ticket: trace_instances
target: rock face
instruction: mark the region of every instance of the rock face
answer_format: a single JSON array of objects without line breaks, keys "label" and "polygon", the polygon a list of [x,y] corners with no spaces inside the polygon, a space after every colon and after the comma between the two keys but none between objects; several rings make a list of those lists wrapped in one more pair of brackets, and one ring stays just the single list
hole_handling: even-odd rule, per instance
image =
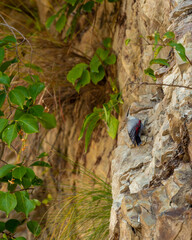
[{"label": "rock face", "polygon": [[[164,240],[174,240],[178,239],[187,240],[192,239],[192,161],[192,65],[183,62],[177,54],[171,61],[171,67],[169,71],[164,72],[158,80],[159,86],[142,85],[142,82],[151,82],[144,76],[143,71],[152,57],[150,47],[138,35],[145,36],[154,33],[156,29],[162,34],[169,30],[175,32],[177,40],[185,46],[187,56],[192,59],[192,0],[181,1],[149,0],[145,1],[141,0],[123,1],[121,8],[121,21],[117,27],[114,42],[114,47],[118,55],[118,75],[119,83],[125,102],[124,117],[129,104],[131,114],[146,122],[144,133],[142,137],[143,145],[138,147],[132,147],[127,132],[126,126],[121,118],[122,123],[120,127],[117,146],[112,163],[112,177],[113,205],[111,210],[110,231],[110,239],[129,240]],[[164,86],[163,84],[187,86],[191,88],[174,87]],[[130,46],[125,46],[124,42],[127,38],[131,39]],[[163,56],[167,56],[165,51]]]}]

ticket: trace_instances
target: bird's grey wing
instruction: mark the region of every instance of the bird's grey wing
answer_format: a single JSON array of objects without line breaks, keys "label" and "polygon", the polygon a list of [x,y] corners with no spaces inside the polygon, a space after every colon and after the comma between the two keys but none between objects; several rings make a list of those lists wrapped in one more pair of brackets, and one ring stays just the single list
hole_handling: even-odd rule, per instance
[{"label": "bird's grey wing", "polygon": [[128,133],[130,138],[134,145],[135,143],[135,139],[136,129],[136,125],[134,121],[130,120],[131,121],[128,121],[127,125]]}]

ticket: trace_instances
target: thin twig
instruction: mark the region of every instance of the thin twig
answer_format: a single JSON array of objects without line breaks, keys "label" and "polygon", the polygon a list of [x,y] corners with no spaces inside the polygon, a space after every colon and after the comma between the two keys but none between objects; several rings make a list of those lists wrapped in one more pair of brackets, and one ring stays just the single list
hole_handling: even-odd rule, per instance
[{"label": "thin twig", "polygon": [[16,190],[12,193],[18,192],[30,190],[34,191],[33,190],[36,188],[23,188],[25,189]]},{"label": "thin twig", "polygon": [[185,56],[190,64],[191,65],[192,65],[192,61],[189,59],[187,55],[185,55]]},{"label": "thin twig", "polygon": [[133,85],[131,84],[138,85],[147,85],[156,86],[160,86],[175,87],[188,89],[192,89],[192,87],[182,85],[168,84],[160,83],[156,83],[142,82],[141,83],[131,81],[131,82],[127,84],[129,85]]},{"label": "thin twig", "polygon": [[0,161],[7,165],[8,163],[5,161],[1,159],[0,160]]},{"label": "thin twig", "polygon": [[[25,38],[25,36],[19,31],[15,28],[9,25],[1,14],[0,13],[0,18],[2,19],[4,23],[0,23],[0,25],[2,25],[8,27],[8,28],[12,33],[16,40],[17,38],[15,32],[19,33],[23,39],[22,43],[24,41],[26,41],[29,45],[31,50],[30,51],[30,63],[32,63],[32,59],[33,49],[31,44],[27,38]],[[24,64],[20,58],[19,57],[18,50],[18,46],[21,45],[16,43],[16,54],[18,58],[21,62],[22,63]],[[31,75],[31,74],[30,70],[31,70],[29,67],[29,75]]]}]

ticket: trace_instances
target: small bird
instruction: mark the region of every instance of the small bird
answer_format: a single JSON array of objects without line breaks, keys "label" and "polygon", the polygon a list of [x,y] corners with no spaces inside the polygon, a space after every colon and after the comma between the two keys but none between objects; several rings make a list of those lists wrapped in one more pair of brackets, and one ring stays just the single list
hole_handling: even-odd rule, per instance
[{"label": "small bird", "polygon": [[137,118],[129,115],[129,111],[128,109],[127,116],[127,127],[129,136],[133,144],[138,146],[142,144],[141,138],[141,134],[144,127],[144,126],[141,121]]}]

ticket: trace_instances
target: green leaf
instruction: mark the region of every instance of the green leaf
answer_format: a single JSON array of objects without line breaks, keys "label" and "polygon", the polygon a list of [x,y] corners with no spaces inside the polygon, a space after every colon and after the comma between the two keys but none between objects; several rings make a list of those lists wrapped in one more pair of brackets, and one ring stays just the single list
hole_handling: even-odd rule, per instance
[{"label": "green leaf", "polygon": [[76,80],[80,78],[82,75],[83,71],[87,69],[88,65],[84,63],[78,63],[80,64],[76,64],[69,72],[67,76],[67,80],[73,84],[74,85]]},{"label": "green leaf", "polygon": [[4,116],[4,112],[0,110],[0,117],[3,116]]},{"label": "green leaf", "polygon": [[86,134],[85,137],[85,152],[87,152],[88,147],[91,137],[93,131],[96,127],[97,126],[97,122],[100,120],[100,116],[98,115],[96,115],[94,119],[92,119],[87,128]]},{"label": "green leaf", "polygon": [[29,110],[29,113],[33,115],[33,116],[37,116],[38,117],[42,116],[44,109],[42,105],[36,105],[32,106]]},{"label": "green leaf", "polygon": [[125,43],[126,46],[130,43],[131,39],[127,39],[126,38]]},{"label": "green leaf", "polygon": [[32,200],[36,206],[40,206],[41,204],[41,202],[37,199],[32,199]]},{"label": "green leaf", "polygon": [[17,58],[15,58],[9,61],[4,62],[0,67],[0,71],[3,72],[5,72],[9,66],[13,64],[18,62]]},{"label": "green leaf", "polygon": [[106,50],[102,48],[98,48],[96,51],[97,56],[99,56],[99,58],[103,61],[107,58],[109,54],[109,50]]},{"label": "green leaf", "polygon": [[10,145],[12,142],[17,136],[17,124],[15,123],[16,124],[9,125],[5,128],[2,134],[2,140],[7,143],[10,148]]},{"label": "green leaf", "polygon": [[22,115],[26,114],[25,111],[19,108],[17,108],[15,112],[14,119],[14,120],[18,120]]},{"label": "green leaf", "polygon": [[7,216],[8,216],[11,211],[15,208],[17,204],[17,200],[16,199],[15,194],[12,194],[8,192],[1,192],[0,190],[0,210],[6,212]]},{"label": "green leaf", "polygon": [[119,121],[113,116],[111,115],[108,127],[108,132],[109,136],[113,139],[115,139],[117,134]]},{"label": "green leaf", "polygon": [[99,73],[99,66],[103,65],[102,64],[100,60],[97,55],[94,55],[92,59],[91,58],[90,67],[91,72]]},{"label": "green leaf", "polygon": [[157,45],[160,38],[160,34],[157,32],[155,32],[155,38],[154,36],[155,40],[154,47],[155,49]]},{"label": "green leaf", "polygon": [[12,219],[8,220],[5,224],[5,226],[6,230],[7,230],[12,233],[14,233],[15,232],[17,227],[21,224],[20,221],[19,221],[16,219]]},{"label": "green leaf", "polygon": [[79,141],[83,136],[84,132],[87,126],[92,119],[96,117],[94,116],[97,116],[97,113],[91,113],[87,115],[84,120],[83,125],[81,129],[80,135],[78,139]]},{"label": "green leaf", "polygon": [[108,65],[112,65],[116,63],[116,55],[114,54],[112,54],[106,58],[104,62],[104,63]]},{"label": "green leaf", "polygon": [[17,166],[10,164],[9,164],[2,166],[0,169],[0,178],[1,178],[7,175],[12,169],[16,167]]},{"label": "green leaf", "polygon": [[150,61],[150,65],[155,64],[157,64],[169,66],[168,61],[169,60],[159,58],[157,59],[153,59]]},{"label": "green leaf", "polygon": [[166,32],[163,36],[163,38],[170,39],[174,39],[175,38],[175,34],[172,32]]},{"label": "green leaf", "polygon": [[99,73],[91,72],[91,79],[94,84],[96,84],[100,81],[105,77],[105,71],[102,65],[99,67]]},{"label": "green leaf", "polygon": [[37,221],[29,221],[28,223],[27,221],[27,226],[30,231],[32,232],[35,237],[39,236],[41,232],[41,228]]},{"label": "green leaf", "polygon": [[4,103],[6,98],[6,94],[4,90],[2,91],[0,91],[0,109]]},{"label": "green leaf", "polygon": [[103,107],[105,116],[105,120],[108,125],[110,118],[111,114],[111,110],[106,102],[105,104],[104,102]]},{"label": "green leaf", "polygon": [[4,48],[1,47],[0,50],[0,64],[1,64],[4,58],[4,54],[5,54]]},{"label": "green leaf", "polygon": [[65,26],[67,19],[65,14],[63,14],[65,13],[61,14],[60,18],[58,20],[58,22],[57,20],[55,27],[56,25],[56,29],[60,34],[61,32]]},{"label": "green leaf", "polygon": [[10,43],[15,43],[18,41],[15,39],[16,38],[10,35],[5,37],[2,39],[2,40],[8,43],[12,42]]},{"label": "green leaf", "polygon": [[33,106],[34,103],[32,98],[30,97],[29,97],[26,102],[25,107],[24,105],[25,110],[29,110],[29,108]]},{"label": "green leaf", "polygon": [[48,153],[44,152],[40,154],[37,158],[42,158],[48,156]]},{"label": "green leaf", "polygon": [[110,94],[110,101],[111,105],[118,114],[119,114],[119,104],[123,104],[122,94],[121,93],[118,93],[114,94]]},{"label": "green leaf", "polygon": [[153,78],[153,80],[156,80],[156,78],[154,74],[154,70],[150,68],[148,68],[144,70],[144,73],[149,76]]},{"label": "green leaf", "polygon": [[35,102],[36,97],[42,92],[45,87],[45,84],[40,82],[38,83],[36,83],[30,86],[29,89],[29,94],[32,98]]},{"label": "green leaf", "polygon": [[176,51],[177,51],[181,58],[184,62],[187,62],[186,54],[185,53],[185,49],[183,45],[179,43],[179,44],[174,41],[170,41],[168,44],[169,46],[174,47],[175,47]]},{"label": "green leaf", "polygon": [[25,189],[28,189],[32,184],[33,183],[29,180],[31,179],[28,179],[28,178],[24,176],[22,179],[22,184]]},{"label": "green leaf", "polygon": [[26,168],[26,172],[25,176],[31,181],[35,178],[35,174],[33,170],[30,168]]},{"label": "green leaf", "polygon": [[31,166],[38,166],[51,168],[51,165],[43,161],[38,161],[34,162]]},{"label": "green leaf", "polygon": [[91,12],[94,6],[94,2],[92,1],[88,1],[87,3],[83,5],[83,10],[87,12]]},{"label": "green leaf", "polygon": [[164,46],[161,46],[157,47],[154,51],[154,58],[156,58],[159,53],[163,47]]},{"label": "green leaf", "polygon": [[37,75],[29,75],[23,78],[26,82],[27,82],[31,84],[33,84],[39,82],[40,82],[39,76]]},{"label": "green leaf", "polygon": [[0,134],[8,124],[8,119],[5,119],[1,118],[0,121]]},{"label": "green leaf", "polygon": [[29,96],[28,89],[26,87],[22,86],[18,86],[13,89],[21,93],[24,97],[28,98]]},{"label": "green leaf", "polygon": [[26,167],[22,166],[15,168],[12,173],[13,178],[16,178],[22,180],[23,176],[25,175],[27,170],[26,171]]},{"label": "green leaf", "polygon": [[19,124],[25,133],[35,133],[39,131],[38,125],[37,121],[35,117],[32,116],[34,115],[29,114],[25,114],[23,115],[17,120]]},{"label": "green leaf", "polygon": [[110,38],[106,38],[103,40],[103,44],[105,48],[110,49],[112,46],[112,39]]},{"label": "green leaf", "polygon": [[[11,193],[16,189],[17,185],[18,184],[10,184],[8,181],[8,188],[7,186],[8,191],[12,192]],[[10,178],[10,180],[11,180],[11,179]]]},{"label": "green leaf", "polygon": [[0,222],[0,232],[3,232],[5,229],[5,223],[4,222]]},{"label": "green leaf", "polygon": [[64,1],[72,5],[73,7],[75,5],[77,0],[66,0]]},{"label": "green leaf", "polygon": [[11,90],[9,93],[9,98],[12,103],[18,105],[22,108],[23,108],[23,105],[25,101],[25,97],[23,93],[18,89],[14,88],[16,89]]},{"label": "green leaf", "polygon": [[78,81],[76,86],[75,87],[76,91],[79,92],[80,88],[90,83],[90,74],[88,70],[84,70],[82,75],[79,81]]},{"label": "green leaf", "polygon": [[6,74],[2,74],[0,77],[0,84],[3,84],[9,86],[10,84],[10,79]]},{"label": "green leaf", "polygon": [[24,67],[28,67],[32,69],[38,71],[36,72],[41,72],[42,73],[43,72],[42,68],[34,64],[28,63],[24,65],[26,66]]},{"label": "green leaf", "polygon": [[37,186],[41,186],[43,184],[43,180],[39,178],[36,176],[35,177],[32,182],[32,185]]},{"label": "green leaf", "polygon": [[56,19],[57,15],[52,15],[52,16],[48,18],[45,24],[46,28],[49,29],[55,19]]},{"label": "green leaf", "polygon": [[26,240],[26,238],[22,237],[16,237],[15,240]]},{"label": "green leaf", "polygon": [[21,192],[17,192],[15,193],[17,200],[17,204],[15,208],[15,209],[17,212],[21,212],[25,213],[26,217],[28,217],[28,214],[35,209],[36,205],[32,201],[27,198],[25,194],[26,194],[25,191],[19,191]]},{"label": "green leaf", "polygon": [[52,114],[46,113],[44,112],[41,117],[38,118],[39,122],[41,123],[43,127],[47,129],[51,129],[56,127],[56,120],[54,115]]}]

